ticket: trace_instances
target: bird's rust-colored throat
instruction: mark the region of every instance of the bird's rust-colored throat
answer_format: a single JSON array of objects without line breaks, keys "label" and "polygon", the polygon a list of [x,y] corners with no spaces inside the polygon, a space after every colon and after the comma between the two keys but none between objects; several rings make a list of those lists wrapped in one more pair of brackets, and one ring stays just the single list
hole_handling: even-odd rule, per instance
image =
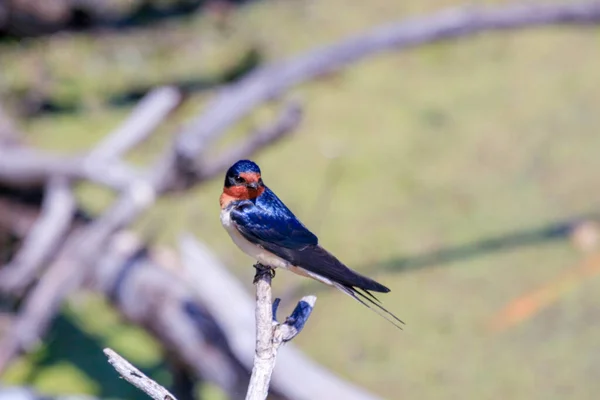
[{"label": "bird's rust-colored throat", "polygon": [[[233,185],[235,186],[224,187],[222,195],[220,197],[220,205],[222,209],[226,208],[230,203],[234,201],[251,200],[256,198],[262,194],[265,190],[264,186],[260,185],[256,188],[249,187],[245,184]],[[258,183],[260,179],[260,174],[254,173],[241,173],[240,176],[244,179],[247,184]]]}]

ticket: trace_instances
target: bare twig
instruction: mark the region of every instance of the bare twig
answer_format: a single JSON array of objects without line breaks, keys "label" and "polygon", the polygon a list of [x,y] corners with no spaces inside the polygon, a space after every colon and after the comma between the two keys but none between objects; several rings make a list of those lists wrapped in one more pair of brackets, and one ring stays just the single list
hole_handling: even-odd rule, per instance
[{"label": "bare twig", "polygon": [[166,389],[148,377],[126,360],[110,348],[105,348],[104,352],[107,356],[109,362],[122,377],[128,382],[142,391],[155,400],[176,400],[175,396],[173,395]]},{"label": "bare twig", "polygon": [[56,252],[71,224],[72,217],[75,210],[75,200],[66,179],[57,177],[48,182],[41,213],[36,223],[11,263],[0,270],[0,289],[12,293],[19,293],[30,284],[52,254]]},{"label": "bare twig", "polygon": [[153,90],[142,99],[124,123],[102,140],[89,154],[89,159],[93,160],[98,159],[104,160],[115,159],[123,155],[140,143],[147,139],[150,134],[180,105],[183,99],[183,95],[177,88],[171,87],[161,87]]},{"label": "bare twig", "polygon": [[529,28],[547,25],[586,25],[600,22],[600,1],[559,4],[519,4],[492,8],[474,7],[464,7],[454,8],[431,15],[381,26],[333,45],[320,48],[303,55],[262,68],[222,90],[221,94],[206,106],[205,112],[189,123],[179,136],[177,143],[177,153],[191,162],[201,155],[211,141],[262,103],[279,96],[293,86],[340,69],[374,54],[393,49],[397,50],[442,40],[454,39],[475,34],[479,32]]}]

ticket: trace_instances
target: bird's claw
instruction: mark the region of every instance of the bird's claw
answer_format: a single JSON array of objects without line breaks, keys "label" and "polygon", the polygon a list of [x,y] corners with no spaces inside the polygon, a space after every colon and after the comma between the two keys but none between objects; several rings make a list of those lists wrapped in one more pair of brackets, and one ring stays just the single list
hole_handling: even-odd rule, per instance
[{"label": "bird's claw", "polygon": [[258,263],[253,266],[256,270],[256,272],[254,278],[253,283],[256,284],[260,278],[266,275],[269,275],[272,280],[275,276],[276,274],[275,269],[274,269],[268,266],[263,265],[259,263]]}]

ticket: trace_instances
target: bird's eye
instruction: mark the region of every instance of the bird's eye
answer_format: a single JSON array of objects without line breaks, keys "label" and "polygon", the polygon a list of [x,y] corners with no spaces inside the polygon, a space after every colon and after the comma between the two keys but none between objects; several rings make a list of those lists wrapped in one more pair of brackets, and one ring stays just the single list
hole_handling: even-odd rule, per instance
[{"label": "bird's eye", "polygon": [[261,179],[260,177],[258,181],[259,185],[263,185],[262,177]]},{"label": "bird's eye", "polygon": [[235,182],[239,184],[239,183],[243,183],[245,182],[244,178],[243,178],[240,176],[235,176],[234,179]]}]

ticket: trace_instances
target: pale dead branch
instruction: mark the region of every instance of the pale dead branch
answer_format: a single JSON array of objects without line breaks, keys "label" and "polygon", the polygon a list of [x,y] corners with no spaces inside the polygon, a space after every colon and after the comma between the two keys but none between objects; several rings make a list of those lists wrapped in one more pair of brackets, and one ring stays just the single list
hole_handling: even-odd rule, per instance
[{"label": "pale dead branch", "polygon": [[105,347],[104,352],[107,356],[109,362],[121,376],[125,380],[145,393],[154,400],[176,400],[175,396],[171,394],[168,390],[151,379],[144,374],[113,350]]},{"label": "pale dead branch", "polygon": [[271,282],[275,272],[270,267],[266,267],[260,264],[255,264],[256,274],[254,279],[256,290],[256,308],[255,312],[256,326],[256,344],[253,368],[247,393],[246,400],[264,400],[268,396],[271,379],[280,346],[285,342],[292,340],[301,330],[309,317],[316,301],[316,296],[308,296],[302,299],[298,304],[292,315],[282,324],[277,322],[275,317],[279,302],[278,298],[274,304],[272,300]]}]

